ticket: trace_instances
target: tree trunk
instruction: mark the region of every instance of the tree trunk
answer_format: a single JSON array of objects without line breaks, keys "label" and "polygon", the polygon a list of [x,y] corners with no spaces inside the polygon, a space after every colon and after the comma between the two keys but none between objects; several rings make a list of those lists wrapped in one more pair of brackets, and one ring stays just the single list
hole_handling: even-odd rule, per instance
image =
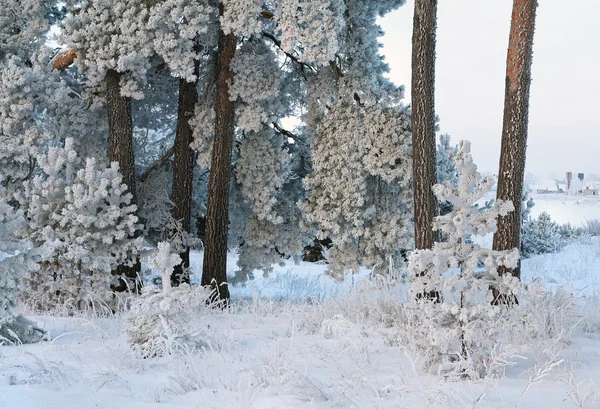
[{"label": "tree trunk", "polygon": [[[205,287],[209,285],[214,289],[210,301],[220,301],[225,307],[230,299],[226,273],[227,259],[228,216],[230,173],[234,131],[234,104],[229,97],[229,85],[233,80],[233,73],[231,63],[235,53],[237,40],[234,34],[225,34],[220,30],[219,37],[219,46],[217,60],[216,101],[215,110],[216,116],[214,137],[209,181],[206,220],[206,238],[204,248],[204,260],[201,284]],[[220,15],[224,12],[222,2],[220,8]]]},{"label": "tree trunk", "polygon": [[[133,143],[133,129],[131,107],[131,99],[121,95],[121,89],[120,85],[121,73],[111,69],[106,73],[106,96],[108,116],[109,134],[108,142],[109,146],[109,162],[118,162],[120,171],[132,197],[131,204],[137,204],[136,193],[136,186]],[[119,278],[118,283],[111,286],[114,291],[129,291],[138,292],[140,288],[139,274],[141,270],[141,265],[138,258],[133,266],[120,265],[111,273]]]},{"label": "tree trunk", "polygon": [[[436,181],[436,150],[434,101],[435,93],[435,62],[436,28],[437,0],[415,0],[412,46],[412,83],[411,87],[412,103],[413,180],[414,198],[414,221],[415,243],[416,249],[431,249],[434,243],[433,220],[436,214],[437,204],[432,188]],[[439,299],[439,294],[436,290],[426,294],[421,294],[420,297]]]},{"label": "tree trunk", "polygon": [[[194,152],[190,147],[193,137],[189,121],[194,113],[195,106],[198,100],[197,82],[188,82],[181,77],[179,84],[178,118],[174,148],[173,177],[172,198],[173,204],[172,215],[174,219],[180,222],[183,230],[189,233],[191,225],[191,209],[193,186]],[[189,256],[189,247],[186,247],[183,252],[179,254],[182,260],[181,264],[175,267],[171,277],[172,286],[177,286],[181,283],[190,283],[189,270],[190,263]],[[194,74],[198,77],[199,71],[199,61],[195,60]]]},{"label": "tree trunk", "polygon": [[[503,126],[497,195],[497,199],[512,201],[515,210],[507,215],[498,217],[498,229],[493,238],[493,250],[508,250],[520,247],[521,209],[521,201],[525,168],[530,87],[531,77],[532,53],[537,0],[514,0],[513,7],[507,61]],[[511,269],[500,267],[498,271],[501,275],[508,273],[520,278],[520,262],[518,267]],[[498,299],[498,291],[494,289],[494,299]]]}]

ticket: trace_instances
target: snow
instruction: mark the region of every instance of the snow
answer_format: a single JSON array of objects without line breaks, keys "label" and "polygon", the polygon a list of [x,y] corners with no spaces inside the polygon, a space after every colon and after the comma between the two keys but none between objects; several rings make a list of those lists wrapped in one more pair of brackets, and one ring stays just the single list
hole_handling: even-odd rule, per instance
[{"label": "snow", "polygon": [[[600,399],[593,400],[591,395],[577,407],[575,389],[582,400],[586,392],[596,392],[600,383],[600,238],[596,237],[573,243],[557,254],[536,256],[523,261],[523,282],[531,283],[541,277],[553,289],[563,288],[580,296],[589,306],[579,314],[582,326],[571,334],[559,353],[564,361],[536,380],[535,376],[547,365],[548,350],[557,345],[542,341],[520,351],[526,359],[519,359],[500,376],[483,380],[448,381],[420,369],[423,356],[416,356],[399,342],[399,333],[409,329],[387,324],[383,317],[390,314],[397,294],[370,292],[369,271],[364,270],[340,283],[323,274],[326,265],[286,262],[267,277],[255,271],[256,280],[231,289],[234,304],[230,311],[204,309],[189,325],[207,332],[206,350],[144,359],[129,348],[124,334],[125,318],[119,314],[109,318],[99,318],[89,314],[72,317],[42,316],[30,317],[49,332],[51,341],[26,346],[5,346],[0,349],[0,408],[16,409],[127,408],[195,409],[404,408],[600,408]],[[599,199],[534,194],[533,216],[545,210],[557,221],[579,224],[589,218],[600,218]],[[195,280],[199,280],[203,254],[195,252],[190,255]],[[230,253],[228,262],[231,274],[235,271],[236,253]]]},{"label": "snow", "polygon": [[600,198],[596,197],[572,196],[564,194],[531,194],[535,204],[531,211],[531,218],[537,218],[543,212],[550,214],[553,220],[561,224],[570,223],[575,226],[581,226],[586,220],[593,219],[600,219]]}]

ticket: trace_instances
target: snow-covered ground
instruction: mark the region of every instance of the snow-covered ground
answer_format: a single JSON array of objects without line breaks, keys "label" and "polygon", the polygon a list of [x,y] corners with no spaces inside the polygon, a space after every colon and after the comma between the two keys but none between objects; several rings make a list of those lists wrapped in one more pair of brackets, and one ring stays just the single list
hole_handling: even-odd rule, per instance
[{"label": "snow-covered ground", "polygon": [[533,194],[532,197],[536,205],[532,208],[531,217],[535,218],[543,212],[549,213],[553,220],[561,224],[570,223],[575,226],[581,226],[586,220],[593,219],[600,219],[600,198],[592,196],[570,196],[563,194]]},{"label": "snow-covered ground", "polygon": [[[580,323],[571,335],[566,333],[558,357],[564,360],[546,372],[551,356],[558,346],[542,339],[518,352],[527,359],[518,359],[499,376],[480,381],[462,380],[451,382],[421,369],[423,357],[414,354],[399,341],[405,328],[394,326],[388,319],[399,302],[393,295],[370,292],[367,270],[339,284],[324,274],[325,266],[307,263],[278,265],[273,274],[265,278],[259,272],[256,279],[246,285],[232,288],[232,297],[238,301],[228,312],[203,309],[191,324],[206,334],[206,349],[165,357],[143,358],[130,349],[123,334],[124,317],[32,317],[51,335],[51,341],[33,345],[0,347],[0,409],[76,408],[126,409],[149,408],[179,409],[398,408],[600,408],[600,398],[593,397],[600,385],[600,238],[589,238],[567,246],[561,253],[533,257],[523,262],[523,282],[530,283],[541,277],[551,289],[561,288],[580,296],[571,328]],[[600,218],[600,201],[586,199],[581,201],[535,195],[534,212],[548,211],[555,220],[577,224],[588,218]],[[531,313],[559,320],[563,311],[557,302],[555,314],[537,310]],[[191,261],[197,275],[200,270],[201,254],[194,253]],[[234,270],[235,255],[231,255],[230,266]]]}]

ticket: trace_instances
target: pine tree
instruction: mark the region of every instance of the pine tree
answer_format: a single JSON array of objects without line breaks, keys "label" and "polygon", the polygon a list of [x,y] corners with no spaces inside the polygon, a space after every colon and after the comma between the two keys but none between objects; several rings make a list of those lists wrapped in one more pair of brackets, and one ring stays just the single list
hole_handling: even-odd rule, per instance
[{"label": "pine tree", "polygon": [[[24,189],[17,197],[28,221],[21,234],[30,240],[36,248],[47,247],[46,251],[39,261],[41,269],[30,277],[24,290],[40,307],[58,305],[70,300],[74,303],[73,308],[83,308],[92,293],[110,298],[107,292],[111,279],[110,272],[117,266],[131,264],[141,249],[142,239],[136,236],[139,228],[135,205],[131,205],[131,195],[122,180],[117,163],[113,162],[109,168],[98,166],[95,159],[87,158],[83,164],[74,149],[74,141],[68,137],[63,147],[54,147],[36,157],[41,171],[25,184]],[[136,283],[125,282],[131,289]]]},{"label": "pine tree", "polygon": [[[230,298],[227,280],[227,243],[229,218],[228,213],[229,199],[230,172],[234,131],[235,107],[230,98],[230,84],[234,84],[233,71],[231,66],[236,50],[237,40],[236,35],[231,32],[225,33],[222,26],[219,32],[217,66],[214,140],[212,146],[212,158],[210,168],[210,178],[208,188],[208,195],[206,219],[206,229],[203,270],[201,282],[202,286],[210,286],[214,289],[210,301],[220,301],[226,306]],[[218,15],[223,16],[225,9],[225,4],[221,3]]]},{"label": "pine tree", "polygon": [[[438,200],[452,203],[452,211],[446,215],[435,217],[432,229],[440,230],[447,239],[443,242],[436,242],[431,249],[417,249],[410,254],[408,270],[416,276],[410,288],[422,305],[425,322],[431,322],[433,326],[423,329],[433,331],[423,335],[423,343],[427,345],[429,364],[437,363],[441,360],[449,360],[457,374],[478,377],[485,373],[495,342],[493,333],[498,332],[494,320],[503,310],[490,305],[494,295],[490,288],[500,289],[507,294],[515,292],[518,287],[518,280],[511,276],[498,276],[497,267],[512,268],[518,264],[519,254],[517,249],[499,251],[483,248],[467,239],[471,235],[483,236],[496,230],[496,218],[509,214],[514,208],[513,203],[497,200],[492,207],[481,210],[475,204],[494,184],[493,178],[480,176],[470,154],[470,143],[462,140],[455,161],[459,176],[457,185],[449,181],[434,186],[433,190]],[[424,299],[418,295],[438,293],[438,299]]]},{"label": "pine tree", "polygon": [[[145,0],[135,0],[124,2],[113,0],[90,0],[78,5],[79,9],[65,22],[66,38],[71,48],[77,50],[77,62],[82,72],[86,75],[88,87],[104,84],[108,117],[108,154],[110,162],[118,162],[123,176],[123,180],[132,196],[132,203],[137,205],[135,162],[133,146],[133,124],[131,102],[132,98],[141,99],[143,95],[142,89],[147,80],[147,72],[151,66],[149,57],[153,54],[153,32],[147,29],[150,9]],[[119,265],[114,272],[115,276],[124,278],[113,285],[116,291],[132,290],[137,292],[141,284],[139,277],[141,266],[138,260],[133,266]],[[135,283],[134,288],[128,288],[127,281]]]},{"label": "pine tree", "polygon": [[[292,39],[310,38],[310,43],[323,44],[314,50],[324,54],[309,55],[315,66],[315,73],[308,78],[306,125],[307,131],[311,137],[312,173],[304,180],[308,198],[303,206],[308,222],[319,230],[319,238],[330,238],[333,244],[330,254],[329,273],[339,278],[363,265],[370,267],[377,271],[389,271],[389,267],[402,263],[402,250],[412,247],[411,193],[410,182],[411,167],[410,146],[410,112],[402,104],[403,88],[394,86],[384,76],[389,69],[379,54],[380,48],[378,38],[382,33],[377,23],[378,17],[402,5],[403,1],[379,2],[375,4],[358,1],[329,1],[325,12],[320,11],[322,5],[315,2],[296,4],[292,1],[288,12],[298,20],[285,21],[285,29],[282,33],[282,43],[286,45],[285,36],[295,34]],[[329,28],[325,31],[307,31],[321,24]]]},{"label": "pine tree", "polygon": [[[507,60],[503,127],[497,196],[498,200],[511,200],[515,206],[515,211],[498,219],[498,230],[494,235],[493,248],[499,251],[520,248],[521,215],[521,199],[525,169],[531,71],[537,0],[514,0]],[[520,266],[509,269],[502,267],[498,270],[499,274],[511,274],[520,279]]]},{"label": "pine tree", "polygon": [[[171,192],[172,208],[172,218],[177,228],[171,232],[171,236],[189,235],[191,231],[192,204],[195,154],[191,146],[193,139],[193,130],[190,122],[193,118],[195,107],[198,102],[198,87],[202,85],[201,68],[208,72],[208,78],[214,69],[214,62],[210,55],[216,44],[216,8],[213,2],[205,0],[168,0],[159,2],[152,7],[149,20],[149,29],[153,30],[155,36],[154,45],[156,52],[167,64],[172,75],[179,77],[177,117],[177,124],[173,146],[173,180]],[[183,282],[189,283],[189,240],[172,240],[176,237],[171,237],[172,246],[180,252],[182,263],[174,268],[172,279],[173,286]],[[204,88],[211,88],[207,83]]]}]

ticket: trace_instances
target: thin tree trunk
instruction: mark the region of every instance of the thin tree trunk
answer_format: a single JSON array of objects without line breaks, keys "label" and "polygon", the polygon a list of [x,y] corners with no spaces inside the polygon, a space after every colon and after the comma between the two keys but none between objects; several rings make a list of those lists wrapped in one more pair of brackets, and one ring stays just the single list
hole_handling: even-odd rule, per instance
[{"label": "thin tree trunk", "polygon": [[[173,205],[172,214],[173,218],[181,223],[181,228],[189,234],[191,225],[191,209],[193,186],[194,152],[190,147],[193,137],[189,121],[194,113],[195,106],[198,100],[197,82],[188,82],[181,77],[179,84],[178,119],[174,147],[173,178],[172,197]],[[179,254],[182,260],[181,264],[175,267],[171,277],[171,282],[174,287],[182,283],[190,283],[189,270],[190,263],[189,256],[189,247],[186,246],[183,252]],[[198,77],[199,71],[199,61],[195,60],[194,74]]]},{"label": "thin tree trunk", "polygon": [[[220,30],[219,37],[219,47],[217,59],[216,100],[215,110],[216,116],[214,137],[209,181],[206,220],[206,236],[204,250],[204,260],[201,284],[205,286],[210,285],[214,291],[210,301],[219,301],[226,306],[230,298],[226,274],[227,260],[228,216],[230,172],[234,131],[234,104],[229,97],[229,85],[233,80],[233,73],[231,63],[235,53],[237,40],[234,34],[225,34]],[[222,2],[220,8],[220,15],[224,12]]]},{"label": "thin tree trunk", "polygon": [[[109,148],[109,162],[118,162],[120,171],[132,197],[131,204],[137,204],[133,143],[133,129],[130,97],[122,97],[120,83],[121,73],[111,69],[106,73],[106,96],[108,116],[109,134],[108,142]],[[119,278],[118,282],[110,287],[115,291],[128,291],[138,292],[140,287],[139,276],[141,265],[138,258],[133,266],[120,265],[111,273]]]},{"label": "thin tree trunk", "polygon": [[[436,215],[437,201],[431,189],[436,182],[436,151],[434,99],[435,95],[435,61],[437,0],[415,0],[412,46],[412,84],[411,88],[412,104],[413,179],[414,199],[414,222],[415,244],[416,249],[432,249],[434,241],[433,220]],[[439,300],[439,294],[436,290],[419,296]]]},{"label": "thin tree trunk", "polygon": [[[533,41],[534,35],[537,0],[514,0],[513,7],[507,61],[503,126],[497,195],[497,199],[512,201],[515,210],[507,215],[498,217],[498,229],[493,238],[493,250],[508,250],[520,247],[521,203],[526,157],[527,136]],[[520,278],[520,265],[513,269],[500,267],[498,271],[500,275],[508,273]],[[497,300],[500,294],[494,289],[494,299]]]}]

